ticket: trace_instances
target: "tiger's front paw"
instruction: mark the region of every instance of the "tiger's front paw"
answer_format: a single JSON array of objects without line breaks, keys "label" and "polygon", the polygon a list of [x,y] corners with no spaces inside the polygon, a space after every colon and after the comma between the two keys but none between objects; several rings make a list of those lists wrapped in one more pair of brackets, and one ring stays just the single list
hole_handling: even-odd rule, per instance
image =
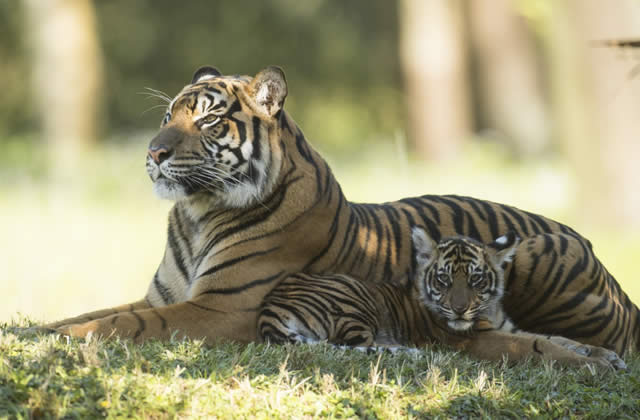
[{"label": "tiger's front paw", "polygon": [[89,321],[89,322],[78,324],[73,324],[61,326],[55,329],[55,331],[61,334],[72,337],[81,338],[85,338],[89,334],[93,334],[98,332],[99,327],[99,323],[95,321]]},{"label": "tiger's front paw", "polygon": [[588,346],[590,352],[589,357],[594,358],[608,362],[610,366],[617,370],[626,370],[627,366],[625,362],[620,358],[616,352],[600,347],[592,346]]},{"label": "tiger's front paw", "polygon": [[615,369],[616,370],[626,370],[627,368],[626,363],[620,358],[616,352],[600,347],[584,344],[566,347],[569,349],[588,359],[588,361],[597,365]]},{"label": "tiger's front paw", "polygon": [[616,370],[624,370],[627,368],[626,364],[619,356],[616,352],[609,350],[605,348],[578,342],[563,337],[553,336],[549,338],[551,341],[564,347],[567,349],[587,358],[591,359],[597,364],[611,367]]},{"label": "tiger's front paw", "polygon": [[56,329],[53,329],[41,326],[34,326],[30,327],[18,327],[8,328],[7,331],[11,333],[15,334],[19,336],[29,336],[44,335],[48,335],[57,333]]}]

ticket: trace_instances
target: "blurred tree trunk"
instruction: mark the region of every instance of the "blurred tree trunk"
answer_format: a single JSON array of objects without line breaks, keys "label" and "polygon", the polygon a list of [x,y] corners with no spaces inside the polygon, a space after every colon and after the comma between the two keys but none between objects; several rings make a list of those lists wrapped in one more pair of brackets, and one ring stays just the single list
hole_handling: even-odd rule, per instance
[{"label": "blurred tree trunk", "polygon": [[101,101],[102,75],[102,53],[98,41],[93,3],[89,0],[24,0],[27,19],[26,31],[32,47],[33,77],[33,89],[42,125],[42,133],[48,144],[50,152],[51,169],[57,176],[71,176],[85,151],[96,141],[98,109]]},{"label": "blurred tree trunk", "polygon": [[400,27],[400,57],[404,74],[407,99],[409,136],[415,148],[423,159],[441,160],[455,157],[465,139],[469,136],[471,129],[470,105],[466,61],[466,52],[463,27],[463,5],[461,0],[401,0],[399,13]]},{"label": "blurred tree trunk", "polygon": [[579,212],[587,223],[625,228],[640,227],[640,170],[638,166],[640,151],[638,110],[640,106],[640,89],[639,82],[628,77],[629,71],[634,63],[623,59],[611,49],[593,47],[594,40],[636,37],[640,21],[640,11],[632,1],[620,2],[614,7],[604,0],[571,0],[564,2],[553,2],[551,36],[549,40],[553,69],[552,78],[555,103],[558,119],[562,124],[559,128],[558,134],[577,175],[579,194],[576,200]]},{"label": "blurred tree trunk", "polygon": [[541,153],[549,142],[550,130],[541,81],[540,68],[533,35],[524,18],[516,14],[512,0],[474,0],[468,2],[471,39],[475,61],[475,80],[478,84],[478,97],[477,109],[481,126],[494,130],[511,145],[515,154],[522,156]]}]

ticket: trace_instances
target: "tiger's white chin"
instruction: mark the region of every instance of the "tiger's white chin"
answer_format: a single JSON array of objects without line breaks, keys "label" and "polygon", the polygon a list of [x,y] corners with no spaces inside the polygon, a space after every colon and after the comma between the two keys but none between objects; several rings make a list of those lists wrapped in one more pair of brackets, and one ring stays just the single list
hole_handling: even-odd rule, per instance
[{"label": "tiger's white chin", "polygon": [[473,326],[473,322],[467,320],[457,319],[455,320],[450,320],[446,323],[451,329],[460,331],[464,331],[468,330]]},{"label": "tiger's white chin", "polygon": [[153,190],[154,194],[160,198],[173,201],[177,201],[184,198],[188,195],[185,187],[172,181],[165,178],[158,178],[153,184]]}]

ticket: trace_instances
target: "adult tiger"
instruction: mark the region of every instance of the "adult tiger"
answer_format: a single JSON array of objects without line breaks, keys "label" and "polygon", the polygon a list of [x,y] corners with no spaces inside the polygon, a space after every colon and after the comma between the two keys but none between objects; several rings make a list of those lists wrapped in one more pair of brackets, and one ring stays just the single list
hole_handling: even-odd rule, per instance
[{"label": "adult tiger", "polygon": [[[509,293],[503,302],[509,314],[522,328],[571,337],[586,343],[603,346],[621,352],[636,347],[640,339],[639,312],[594,255],[588,241],[563,224],[504,205],[466,197],[446,196],[425,196],[384,204],[358,204],[347,201],[325,160],[308,144],[299,128],[282,108],[288,89],[282,70],[270,66],[254,76],[223,76],[214,68],[204,67],[195,72],[193,79],[170,103],[158,134],[150,143],[146,165],[157,195],[176,201],[170,213],[166,252],[143,301],[91,313],[54,323],[47,326],[77,337],[92,332],[130,337],[139,341],[151,338],[167,339],[177,332],[178,336],[203,337],[209,342],[222,337],[245,342],[256,340],[256,313],[265,295],[292,272],[316,273],[338,272],[377,283],[402,283],[411,269],[409,225],[424,225],[433,239],[462,233],[484,243],[512,229],[523,239],[542,234],[575,236],[577,243],[550,260],[538,258],[526,274],[516,266],[507,277]],[[568,271],[567,279],[561,283],[554,281],[554,273]],[[538,300],[528,299],[529,290],[542,291]]]},{"label": "adult tiger", "polygon": [[[615,352],[557,336],[550,336],[526,332],[517,328],[504,312],[501,301],[505,287],[504,268],[518,252],[526,258],[531,250],[527,248],[517,248],[520,239],[511,231],[488,246],[463,236],[442,239],[436,244],[420,227],[414,227],[412,233],[416,270],[409,282],[409,288],[387,284],[374,284],[339,274],[310,274],[296,273],[286,278],[267,295],[258,318],[258,331],[262,339],[275,343],[290,342],[315,343],[324,341],[367,351],[385,349],[393,351],[408,351],[407,346],[419,347],[436,342],[464,351],[477,358],[485,360],[500,360],[505,356],[514,361],[532,358],[555,360],[565,364],[576,365],[587,363],[623,370],[627,367]],[[546,246],[543,238],[530,239],[529,247],[541,250]]]}]

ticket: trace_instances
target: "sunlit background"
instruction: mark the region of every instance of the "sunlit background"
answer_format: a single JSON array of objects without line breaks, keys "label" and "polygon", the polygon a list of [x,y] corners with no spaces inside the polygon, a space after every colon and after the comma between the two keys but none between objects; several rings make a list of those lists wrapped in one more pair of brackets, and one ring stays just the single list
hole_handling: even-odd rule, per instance
[{"label": "sunlit background", "polygon": [[329,162],[349,199],[360,201],[388,201],[411,195],[453,193],[509,203],[568,223],[593,241],[596,253],[635,301],[640,303],[640,280],[635,264],[640,256],[640,73],[640,52],[608,46],[598,41],[640,37],[640,0],[571,0],[275,0],[193,1],[153,0],[18,0],[0,2],[0,299],[0,320],[8,320],[19,312],[38,320],[50,320],[142,298],[163,252],[169,203],[154,198],[144,167],[146,148],[163,115],[163,104],[147,87],[175,95],[200,65],[211,64],[228,74],[253,74],[271,63],[285,68],[290,91],[285,107]]}]

